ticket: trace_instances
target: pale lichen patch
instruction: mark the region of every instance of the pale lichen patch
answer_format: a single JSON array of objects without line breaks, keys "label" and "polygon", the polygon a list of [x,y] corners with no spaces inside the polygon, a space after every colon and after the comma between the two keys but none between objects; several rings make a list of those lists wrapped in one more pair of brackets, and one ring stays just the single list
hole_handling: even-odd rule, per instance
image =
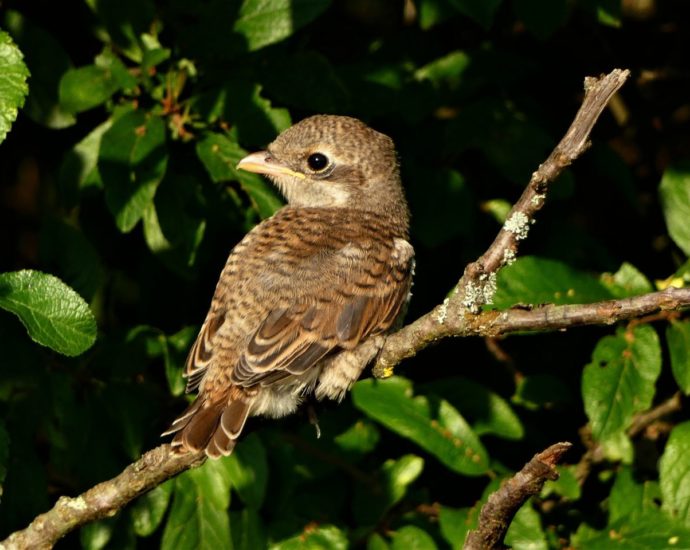
[{"label": "pale lichen patch", "polygon": [[515,212],[504,224],[504,228],[505,230],[514,234],[517,240],[523,240],[528,236],[530,221],[527,215],[522,212]]}]

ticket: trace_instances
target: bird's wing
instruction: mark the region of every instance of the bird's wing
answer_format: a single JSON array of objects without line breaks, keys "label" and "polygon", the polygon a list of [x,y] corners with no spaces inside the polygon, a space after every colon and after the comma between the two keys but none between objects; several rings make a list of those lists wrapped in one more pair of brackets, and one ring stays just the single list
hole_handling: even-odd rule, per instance
[{"label": "bird's wing", "polygon": [[212,309],[207,316],[193,345],[187,357],[184,376],[187,378],[186,393],[192,392],[196,390],[204,376],[213,356],[213,346],[212,342],[215,335],[226,320],[226,314],[224,310],[220,309]]},{"label": "bird's wing", "polygon": [[394,247],[379,245],[366,251],[349,243],[333,260],[338,263],[337,275],[326,285],[321,285],[318,294],[272,310],[266,317],[251,338],[232,374],[232,380],[235,384],[246,387],[259,383],[267,385],[293,374],[298,375],[305,372],[331,351],[338,349],[352,349],[367,337],[389,330],[405,304],[410,289],[413,260],[412,247],[403,239],[396,239]]}]

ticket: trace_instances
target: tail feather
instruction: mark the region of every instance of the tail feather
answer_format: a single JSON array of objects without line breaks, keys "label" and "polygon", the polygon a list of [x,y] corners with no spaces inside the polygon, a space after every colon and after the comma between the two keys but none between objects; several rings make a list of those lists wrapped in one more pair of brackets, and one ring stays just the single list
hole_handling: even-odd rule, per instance
[{"label": "tail feather", "polygon": [[237,439],[241,433],[250,411],[253,399],[226,399],[210,403],[204,396],[199,396],[173,423],[163,435],[175,434],[171,444],[174,450],[179,453],[205,451],[209,457],[214,458],[231,454]]}]

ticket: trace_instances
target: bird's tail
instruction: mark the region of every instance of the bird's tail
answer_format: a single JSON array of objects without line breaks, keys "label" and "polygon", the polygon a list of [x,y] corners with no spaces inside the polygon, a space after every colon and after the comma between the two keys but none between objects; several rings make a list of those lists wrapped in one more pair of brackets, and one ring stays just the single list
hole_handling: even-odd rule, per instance
[{"label": "bird's tail", "polygon": [[202,393],[170,426],[163,436],[175,434],[171,444],[174,451],[179,453],[205,451],[210,458],[216,458],[230,455],[243,428],[252,406],[253,398],[249,396],[244,396],[211,401]]}]

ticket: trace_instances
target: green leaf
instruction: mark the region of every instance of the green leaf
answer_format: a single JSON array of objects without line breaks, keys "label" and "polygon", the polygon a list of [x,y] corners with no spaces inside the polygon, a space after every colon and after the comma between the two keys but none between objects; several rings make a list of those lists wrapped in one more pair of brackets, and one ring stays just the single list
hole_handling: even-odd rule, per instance
[{"label": "green leaf", "polygon": [[303,532],[296,536],[269,546],[269,550],[347,550],[350,546],[347,537],[343,531],[332,525],[320,525],[318,526],[308,525]]},{"label": "green leaf", "polygon": [[169,480],[138,498],[131,507],[130,510],[134,532],[141,537],[145,537],[150,535],[158,528],[162,521],[165,513],[168,507],[175,483],[174,480]]},{"label": "green leaf", "polygon": [[583,523],[571,540],[571,546],[575,548],[603,550],[639,550],[662,549],[690,549],[690,531],[682,526],[679,522],[672,519],[662,512],[657,510],[650,510],[632,522],[627,516],[608,526],[605,530],[598,532],[583,528],[587,525]]},{"label": "green leaf", "polygon": [[69,207],[77,205],[82,191],[90,187],[101,187],[102,183],[97,165],[102,136],[112,126],[112,119],[109,119],[96,127],[70,150],[64,155],[58,178],[64,202]]},{"label": "green leaf", "polygon": [[551,494],[556,494],[572,501],[577,500],[581,497],[581,490],[576,473],[575,467],[569,466],[557,466],[558,475],[558,479],[554,480],[547,480],[541,494],[542,499]]},{"label": "green leaf", "polygon": [[76,113],[88,110],[102,104],[112,96],[118,89],[119,85],[110,72],[103,68],[95,65],[90,65],[68,70],[63,76],[60,82],[59,89],[60,104],[67,112]]},{"label": "green leaf", "polygon": [[520,420],[506,400],[497,394],[489,390],[484,386],[464,377],[454,377],[433,382],[425,385],[420,388],[423,393],[433,393],[447,400],[458,408],[459,412],[472,422],[472,428],[477,435],[491,434],[509,439],[521,439],[524,434],[524,429]]},{"label": "green leaf", "polygon": [[660,198],[663,212],[670,236],[678,247],[688,256],[690,256],[690,217],[690,162],[683,162],[666,168],[659,189]]},{"label": "green leaf", "polygon": [[244,0],[234,25],[234,30],[245,38],[248,50],[252,51],[287,38],[297,30],[313,20],[330,6],[330,0]]},{"label": "green leaf", "polygon": [[31,73],[31,91],[27,99],[23,112],[36,123],[55,129],[64,128],[73,125],[76,121],[73,115],[64,111],[59,105],[58,94],[59,82],[62,76],[72,65],[70,59],[62,46],[54,36],[17,11],[9,10],[5,13],[4,24],[13,36],[25,57],[25,61]]},{"label": "green leaf", "polygon": [[268,183],[260,176],[256,174],[235,169],[237,164],[247,153],[227,137],[220,134],[210,134],[198,142],[196,152],[214,182],[218,182],[234,180],[239,182],[252,201],[255,208],[261,217],[265,218],[270,216],[283,205],[276,193]]},{"label": "green leaf", "polygon": [[594,439],[602,439],[627,429],[634,414],[648,409],[651,405],[655,390],[655,382],[661,371],[661,350],[657,333],[651,326],[641,325],[627,330],[619,327],[615,336],[607,336],[601,339],[594,350],[591,363],[586,366],[583,374],[582,389],[586,413],[590,420]]},{"label": "green leaf", "polygon": [[356,383],[352,390],[353,401],[356,407],[397,434],[413,441],[429,452],[452,470],[465,475],[481,475],[488,470],[488,456],[478,437],[458,412],[446,401],[432,402],[424,396],[413,397],[412,385],[410,381],[397,376],[383,381],[365,380]]},{"label": "green leaf", "polygon": [[461,548],[466,538],[468,531],[474,527],[470,520],[470,510],[467,508],[456,509],[445,506],[441,506],[439,514],[439,524],[441,533],[446,541],[450,543],[452,548]]},{"label": "green leaf", "polygon": [[527,29],[539,39],[544,40],[550,36],[560,27],[566,22],[568,14],[568,6],[567,0],[551,0],[548,2],[535,2],[532,0],[513,0],[512,4],[517,17],[521,19]]},{"label": "green leaf", "polygon": [[265,497],[268,478],[268,465],[265,447],[256,434],[252,434],[242,439],[241,444],[237,446],[232,455],[226,459],[228,470],[231,476],[231,484],[247,507],[257,510],[261,507]]},{"label": "green leaf", "polygon": [[165,124],[161,118],[139,111],[132,111],[120,117],[102,136],[98,164],[99,170],[105,189],[106,202],[116,221],[118,228],[125,233],[131,231],[144,214],[153,200],[157,188],[165,173],[168,159],[165,140]]},{"label": "green leaf", "polygon": [[464,78],[468,70],[472,65],[472,60],[469,54],[463,51],[454,51],[439,58],[417,69],[414,74],[415,79],[422,81],[427,79],[436,86],[442,84],[450,84],[450,88],[455,88]]},{"label": "green leaf", "polygon": [[425,531],[418,527],[412,525],[408,525],[396,530],[393,534],[392,539],[391,550],[436,550],[437,547],[432,537]]},{"label": "green leaf", "polygon": [[165,373],[171,395],[178,396],[184,392],[186,384],[185,380],[182,375],[189,350],[198,333],[198,327],[187,326],[165,339],[164,353]]},{"label": "green leaf", "polygon": [[0,29],[0,73],[1,77],[0,82],[0,143],[3,142],[18,114],[18,109],[23,106],[28,90],[27,80],[29,72],[24,62],[22,53],[12,40],[9,34]]},{"label": "green leaf", "polygon": [[353,503],[353,512],[358,525],[364,526],[375,525],[385,514],[389,510],[404,498],[408,488],[421,474],[424,464],[423,458],[412,455],[406,455],[397,460],[390,459],[385,462],[370,482],[357,484]]},{"label": "green leaf", "polygon": [[663,509],[672,517],[681,521],[686,527],[690,527],[690,422],[686,421],[675,426],[672,430],[659,464],[659,475],[661,492],[663,499]]},{"label": "green leaf", "polygon": [[601,277],[601,281],[615,298],[624,298],[654,291],[654,289],[650,281],[636,268],[628,262],[624,262],[615,274],[604,273]]},{"label": "green leaf", "polygon": [[671,366],[674,377],[679,387],[686,395],[690,395],[690,322],[686,321],[673,321],[667,326],[666,333],[666,337],[668,344]]},{"label": "green leaf", "polygon": [[209,549],[228,548],[231,540],[227,509],[230,501],[231,472],[225,459],[207,461],[203,466],[183,473],[176,478],[172,507],[163,534],[161,545],[161,550],[175,550],[183,548],[193,548],[202,550]]},{"label": "green leaf", "polygon": [[249,508],[245,508],[238,512],[230,512],[231,531],[233,543],[232,550],[249,550],[264,549],[268,547],[267,536],[267,530],[263,523],[258,511]]},{"label": "green leaf", "polygon": [[0,274],[0,307],[17,315],[26,328],[32,340],[65,355],[74,356],[81,354],[94,344],[96,337],[96,321],[86,302],[72,289],[55,276],[31,270],[23,270]]},{"label": "green leaf", "polygon": [[654,481],[645,481],[641,483],[635,480],[633,469],[628,466],[623,466],[619,470],[609,496],[609,524],[614,524],[624,517],[630,522],[643,515],[646,511],[658,509],[657,502],[661,500],[661,494],[658,482]]},{"label": "green leaf", "polygon": [[473,19],[487,30],[491,26],[495,13],[503,0],[450,0],[450,4],[454,6],[458,11]]},{"label": "green leaf", "polygon": [[548,546],[541,522],[540,516],[532,506],[531,501],[527,501],[516,513],[505,536],[505,543],[514,550],[547,550]]},{"label": "green leaf", "polygon": [[506,308],[519,303],[526,304],[542,304],[546,303],[565,304],[587,303],[610,299],[612,295],[601,282],[591,275],[575,270],[563,262],[530,256],[526,256],[519,259],[499,272],[496,293],[494,297],[494,304],[498,309]]},{"label": "green leaf", "polygon": [[380,438],[380,433],[376,426],[371,422],[364,420],[358,420],[346,430],[333,438],[333,440],[341,452],[347,456],[357,457],[365,455],[373,451],[378,443]]},{"label": "green leaf", "polygon": [[263,146],[270,142],[281,132],[291,125],[290,113],[285,109],[272,107],[271,102],[261,95],[262,87],[255,83],[243,80],[233,80],[222,86],[206,93],[197,100],[196,107],[205,119],[211,122],[216,122],[219,118],[232,126],[239,142],[256,146]]}]

